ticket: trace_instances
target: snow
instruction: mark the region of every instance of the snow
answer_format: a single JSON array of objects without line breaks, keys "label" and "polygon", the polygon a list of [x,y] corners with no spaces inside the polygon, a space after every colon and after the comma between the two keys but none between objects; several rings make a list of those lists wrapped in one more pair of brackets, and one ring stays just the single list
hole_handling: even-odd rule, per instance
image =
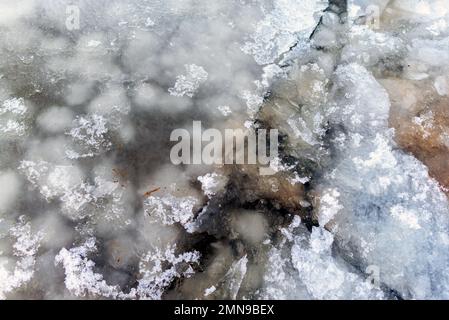
[{"label": "snow", "polygon": [[91,260],[87,259],[89,255],[97,250],[95,243],[95,238],[90,238],[82,245],[68,250],[64,248],[55,256],[55,263],[62,265],[65,271],[65,284],[67,289],[76,296],[82,296],[90,295],[107,297],[112,298],[116,298],[119,293],[118,287],[108,285],[101,274],[94,272],[95,263]]},{"label": "snow", "polygon": [[104,279],[103,275],[94,271],[95,263],[88,257],[97,251],[96,243],[96,238],[88,238],[85,243],[80,246],[72,248],[68,250],[63,248],[55,258],[55,264],[62,264],[65,271],[65,283],[67,288],[73,295],[84,297],[88,296],[121,299],[133,299],[137,298],[144,299],[161,299],[164,289],[170,285],[175,278],[180,277],[187,277],[193,273],[192,265],[196,264],[199,258],[199,252],[188,252],[178,255],[175,254],[176,246],[168,247],[163,251],[158,249],[149,252],[140,259],[139,266],[139,279],[136,288],[132,288],[129,293],[122,292],[118,286],[109,285]]},{"label": "snow", "polygon": [[333,242],[333,236],[328,232],[321,228],[314,228],[312,232],[309,245],[305,247],[297,243],[292,246],[292,261],[299,274],[299,277],[306,287],[309,294],[316,299],[342,299],[346,298],[353,299],[379,299],[383,297],[382,292],[363,281],[360,276],[349,271],[332,258],[330,250]]}]

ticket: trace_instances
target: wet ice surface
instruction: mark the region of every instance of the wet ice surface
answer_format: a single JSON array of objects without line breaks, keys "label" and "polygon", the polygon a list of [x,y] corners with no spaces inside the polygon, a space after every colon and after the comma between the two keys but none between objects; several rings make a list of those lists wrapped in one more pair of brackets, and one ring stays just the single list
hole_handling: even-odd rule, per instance
[{"label": "wet ice surface", "polygon": [[[111,1],[20,0],[0,3],[0,298],[161,299],[445,299],[449,298],[449,169],[449,119],[446,114],[449,103],[449,3],[445,0],[382,0],[318,1],[314,0],[206,1],[115,0]],[[254,127],[277,128],[281,134],[280,158],[271,164],[274,175],[262,176],[255,165],[173,165],[170,160],[170,132],[180,127],[192,131],[192,120],[201,120],[205,128],[230,129]],[[79,29],[66,19],[79,9]]]}]

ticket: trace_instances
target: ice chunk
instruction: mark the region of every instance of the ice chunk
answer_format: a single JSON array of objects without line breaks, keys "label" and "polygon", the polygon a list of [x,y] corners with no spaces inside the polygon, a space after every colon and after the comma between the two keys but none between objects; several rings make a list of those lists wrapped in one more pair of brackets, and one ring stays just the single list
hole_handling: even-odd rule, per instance
[{"label": "ice chunk", "polygon": [[[385,91],[369,73],[362,66],[350,65],[337,70],[336,86],[345,92],[345,95],[337,99],[340,112],[333,114],[332,122],[342,126],[342,132],[350,136],[356,132],[364,138],[357,144],[342,144],[335,155],[338,159],[322,183],[323,197],[327,193],[326,189],[331,188],[338,192],[339,212],[331,219],[332,229],[335,234],[336,243],[347,259],[355,259],[363,266],[376,265],[380,270],[380,282],[399,293],[403,298],[446,298],[449,281],[446,271],[448,267],[447,245],[441,242],[438,235],[449,230],[448,201],[436,182],[429,177],[426,167],[414,158],[397,149],[386,121],[389,111],[390,103]],[[322,220],[327,221],[325,213]]]},{"label": "ice chunk", "polygon": [[264,19],[259,22],[253,35],[251,36],[252,40],[247,42],[242,48],[244,52],[253,55],[257,63],[264,65],[275,62],[279,56],[291,48],[295,44],[308,38],[319,19],[319,13],[325,9],[327,5],[327,1],[322,1],[310,0],[297,2],[286,0],[274,0],[273,10],[267,14]]}]

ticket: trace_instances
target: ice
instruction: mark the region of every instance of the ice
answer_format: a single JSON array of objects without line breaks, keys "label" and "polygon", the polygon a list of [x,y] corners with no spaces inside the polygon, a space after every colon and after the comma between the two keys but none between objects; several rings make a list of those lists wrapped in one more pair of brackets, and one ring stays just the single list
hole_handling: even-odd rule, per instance
[{"label": "ice", "polygon": [[[448,118],[449,27],[447,0],[357,0],[341,1],[296,0],[212,1],[141,0],[53,1],[18,0],[0,2],[0,269],[0,298],[172,299],[449,299],[449,221]],[[170,133],[177,128],[191,132],[192,121],[202,121],[203,129],[279,129],[279,153],[263,176],[258,165],[173,165],[170,159]],[[68,5],[80,13],[80,26],[67,24]]]},{"label": "ice", "polygon": [[79,81],[81,82],[76,82],[70,85],[67,90],[67,94],[65,96],[65,101],[68,105],[73,106],[80,105],[86,102],[93,93],[93,83],[88,81]]},{"label": "ice", "polygon": [[38,116],[37,121],[40,127],[44,130],[48,132],[53,133],[63,132],[71,126],[73,119],[73,113],[70,109],[61,107],[52,107],[47,110],[43,113]]},{"label": "ice", "polygon": [[0,185],[7,186],[9,187],[0,189],[0,213],[2,214],[8,211],[12,205],[13,205],[20,193],[21,183],[19,176],[17,176],[15,172],[11,171],[7,171],[3,172],[0,172]]},{"label": "ice", "polygon": [[[448,202],[436,182],[429,177],[427,169],[414,158],[396,149],[386,122],[389,109],[389,100],[385,92],[361,66],[350,65],[337,70],[336,85],[351,88],[346,95],[339,100],[342,109],[333,115],[333,120],[343,125],[348,135],[359,133],[363,138],[358,146],[345,145],[341,146],[341,158],[332,170],[332,174],[322,186],[334,188],[339,194],[338,200],[340,204],[332,222],[332,229],[338,240],[339,247],[344,251],[351,250],[347,255],[356,256],[361,266],[376,265],[380,268],[380,281],[407,298],[442,298],[446,296],[445,289],[448,284],[445,272],[447,266],[444,252],[446,245],[439,244],[438,235],[447,232],[448,225],[447,216]],[[438,253],[438,258],[428,251],[429,246]],[[321,197],[326,202],[326,192]],[[363,90],[363,96],[359,94],[359,90]],[[425,265],[417,261],[426,261]],[[383,127],[383,133],[378,132]]]},{"label": "ice", "polygon": [[286,0],[276,0],[273,4],[273,10],[266,14],[265,18],[257,24],[255,32],[252,36],[252,40],[247,42],[242,49],[249,54],[252,54],[257,62],[262,65],[273,63],[284,53],[299,41],[304,41],[316,25],[321,11],[325,9],[327,5],[326,1],[322,1],[310,0],[298,2],[294,2]]},{"label": "ice", "polygon": [[447,77],[439,76],[435,79],[435,81],[434,86],[437,91],[439,95],[448,95],[449,93],[449,86]]},{"label": "ice", "polygon": [[225,292],[224,296],[229,298],[235,300],[238,294],[243,280],[246,274],[247,270],[247,266],[248,260],[246,255],[240,259],[232,264],[228,271],[225,275],[220,284]]},{"label": "ice", "polygon": [[374,287],[359,275],[349,270],[343,266],[331,256],[331,246],[334,240],[332,235],[327,231],[321,228],[314,228],[311,234],[308,246],[301,245],[300,240],[297,238],[292,248],[292,261],[299,274],[299,277],[306,287],[310,295],[316,299],[379,299],[383,298],[383,293],[378,289]]},{"label": "ice", "polygon": [[322,227],[313,227],[311,234],[301,225],[301,221],[297,216],[289,227],[281,230],[284,237],[280,244],[270,250],[269,268],[264,277],[265,282],[262,297],[267,298],[296,299],[380,299],[384,297],[383,292],[377,287],[371,284],[364,275],[356,271],[349,265],[332,255],[332,246],[334,242],[334,236]]}]

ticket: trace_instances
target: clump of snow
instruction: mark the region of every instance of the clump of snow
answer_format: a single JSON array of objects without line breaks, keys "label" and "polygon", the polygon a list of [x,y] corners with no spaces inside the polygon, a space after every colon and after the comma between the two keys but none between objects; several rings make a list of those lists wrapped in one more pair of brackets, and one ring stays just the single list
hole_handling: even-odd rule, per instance
[{"label": "clump of snow", "polygon": [[178,255],[176,253],[176,246],[170,246],[162,250],[157,248],[148,252],[147,254],[143,256],[139,264],[140,279],[138,281],[138,285],[136,289],[131,290],[131,295],[135,294],[142,299],[161,299],[165,289],[177,278],[185,277],[189,277],[195,273],[193,267],[198,264],[200,256],[199,252],[195,251],[185,252]]},{"label": "clump of snow", "polygon": [[96,239],[91,237],[82,245],[68,250],[64,248],[59,252],[55,259],[55,263],[62,266],[65,271],[65,283],[66,287],[73,295],[83,297],[103,297],[115,299],[161,299],[165,289],[177,278],[191,276],[194,272],[193,266],[197,264],[200,257],[199,253],[195,251],[176,254],[176,246],[169,246],[162,250],[158,248],[151,250],[140,259],[139,266],[139,276],[136,287],[131,289],[128,293],[122,292],[118,286],[109,285],[104,279],[103,275],[94,271],[95,263],[88,257],[97,251]]},{"label": "clump of snow", "polygon": [[175,197],[171,195],[166,196],[149,196],[144,202],[145,213],[152,219],[153,219],[167,225],[171,225],[177,223],[179,223],[188,229],[190,224],[193,220],[195,213],[194,208],[197,204],[197,200],[192,197]]},{"label": "clump of snow", "polygon": [[0,105],[0,133],[2,133],[2,137],[20,137],[25,135],[27,131],[27,127],[26,116],[28,109],[23,98],[12,98],[4,101]]},{"label": "clump of snow", "polygon": [[16,289],[21,287],[30,281],[33,277],[35,270],[36,257],[43,234],[39,232],[33,233],[30,222],[27,222],[25,216],[21,216],[18,221],[10,230],[10,234],[15,240],[13,246],[13,254],[17,261],[13,270],[12,273],[7,270],[5,264],[6,261],[2,259],[0,251],[0,299],[5,299],[5,295]]},{"label": "clump of snow", "polygon": [[208,74],[203,67],[193,64],[190,65],[185,65],[186,75],[181,75],[177,77],[174,87],[169,89],[169,93],[174,96],[180,97],[185,96],[192,98],[202,83],[204,83],[208,78]]},{"label": "clump of snow", "polygon": [[71,136],[75,143],[81,146],[82,150],[78,152],[70,149],[66,151],[68,159],[75,159],[88,157],[92,157],[99,154],[100,152],[109,150],[112,146],[112,145],[108,137],[109,130],[106,118],[100,115],[94,114],[87,117],[79,116],[74,122],[74,128],[66,133]]},{"label": "clump of snow", "polygon": [[200,181],[202,185],[202,189],[205,195],[210,198],[220,192],[224,191],[225,188],[228,182],[228,177],[218,174],[214,172],[215,173],[209,173],[203,176],[198,177],[198,181]]},{"label": "clump of snow", "polygon": [[[117,183],[106,178],[101,175],[94,176],[92,184],[87,182],[83,173],[78,167],[69,165],[56,165],[43,161],[36,162],[30,161],[22,161],[19,168],[24,174],[33,187],[37,188],[42,196],[49,202],[60,199],[62,202],[62,212],[67,216],[75,220],[82,219],[89,215],[95,219],[104,219],[109,222],[115,221],[125,225],[129,223],[126,213],[128,211],[126,205],[124,188]],[[101,213],[94,214],[94,210],[99,210]]]},{"label": "clump of snow", "polygon": [[82,245],[68,250],[64,248],[55,256],[55,264],[59,264],[62,265],[65,271],[65,286],[73,295],[83,297],[89,295],[100,297],[117,298],[120,293],[119,288],[115,286],[108,285],[101,274],[94,272],[95,263],[89,259],[89,255],[95,252],[97,249],[95,242],[95,238],[91,237]]}]

